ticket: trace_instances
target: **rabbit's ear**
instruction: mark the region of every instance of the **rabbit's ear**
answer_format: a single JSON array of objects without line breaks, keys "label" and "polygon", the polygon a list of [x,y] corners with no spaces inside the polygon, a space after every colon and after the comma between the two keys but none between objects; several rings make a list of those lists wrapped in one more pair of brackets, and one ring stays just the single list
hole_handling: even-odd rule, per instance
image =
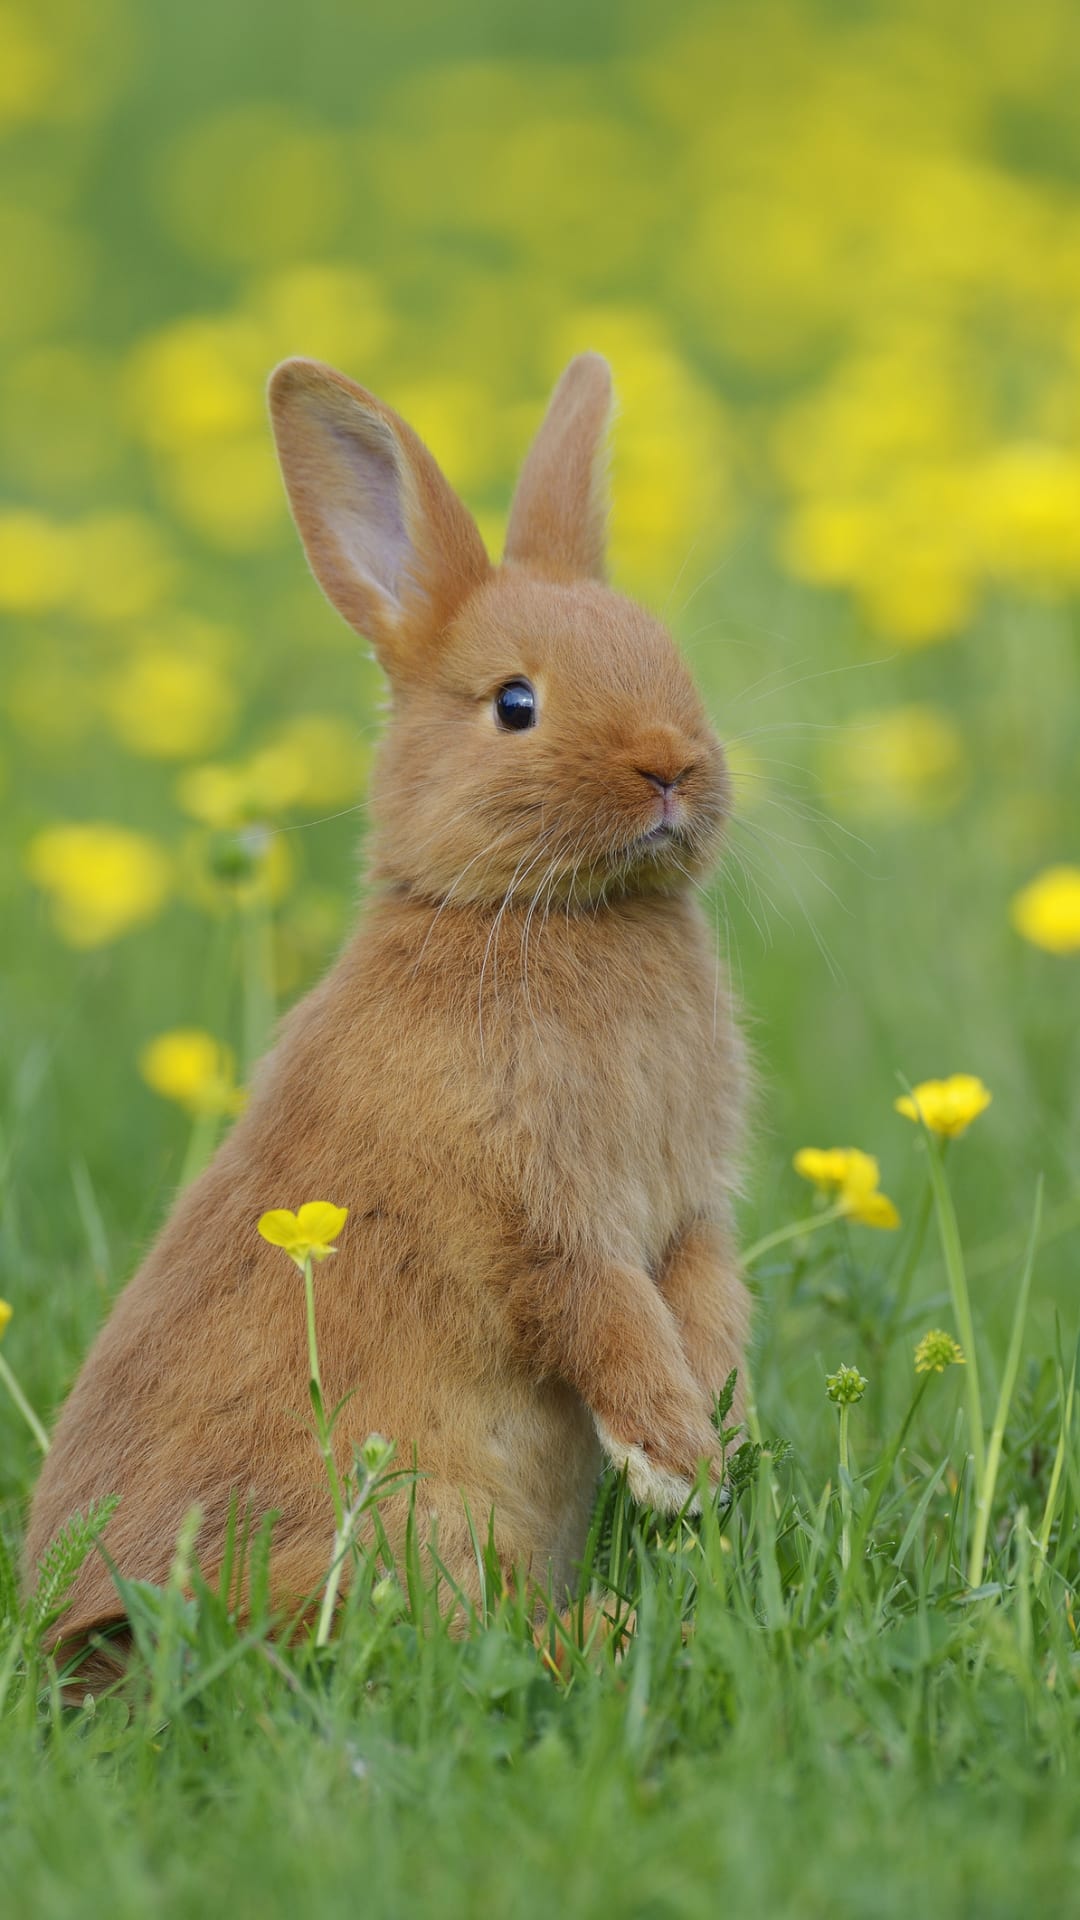
[{"label": "rabbit's ear", "polygon": [[534,565],[556,579],[604,578],[607,511],[606,438],[613,402],[611,375],[606,359],[595,353],[584,353],[572,360],[561,377],[520,476],[511,509],[505,559]]},{"label": "rabbit's ear", "polygon": [[477,526],[418,437],[391,409],[335,371],[314,361],[291,359],[276,367],[269,384],[269,403],[278,454],[292,510],[311,567],[332,604],[356,630],[371,640],[381,664],[394,679],[422,670],[427,647],[491,569]]}]

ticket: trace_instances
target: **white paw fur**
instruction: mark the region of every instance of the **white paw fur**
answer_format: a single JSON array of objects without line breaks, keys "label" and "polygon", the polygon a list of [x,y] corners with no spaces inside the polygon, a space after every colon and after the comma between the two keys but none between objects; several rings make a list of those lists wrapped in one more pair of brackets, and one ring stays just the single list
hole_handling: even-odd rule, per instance
[{"label": "white paw fur", "polygon": [[625,1468],[630,1492],[638,1503],[665,1513],[676,1513],[689,1503],[688,1512],[700,1513],[700,1498],[692,1481],[680,1475],[663,1470],[652,1463],[642,1447],[619,1442],[600,1421],[596,1419],[595,1426],[604,1451],[617,1471]]}]

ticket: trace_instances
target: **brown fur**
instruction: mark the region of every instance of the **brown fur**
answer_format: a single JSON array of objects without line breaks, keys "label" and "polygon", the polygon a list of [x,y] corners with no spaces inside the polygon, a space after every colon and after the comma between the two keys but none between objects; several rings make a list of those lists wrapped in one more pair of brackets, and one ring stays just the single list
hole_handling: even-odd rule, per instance
[{"label": "brown fur", "polygon": [[[105,1544],[124,1574],[162,1582],[184,1513],[201,1505],[200,1564],[214,1577],[233,1496],[257,1513],[279,1509],[271,1579],[283,1607],[317,1589],[328,1565],[333,1521],[321,1462],[308,1425],[303,1287],[292,1263],[255,1233],[262,1211],[325,1198],[350,1209],[336,1255],[316,1272],[317,1320],[327,1403],[352,1393],[336,1432],[342,1466],[371,1429],[393,1437],[423,1471],[417,1506],[450,1573],[470,1592],[477,1580],[462,1495],[482,1535],[491,1511],[501,1561],[564,1591],[581,1550],[604,1447],[656,1505],[682,1501],[703,1457],[717,1466],[710,1397],[741,1357],[748,1303],[731,1255],[728,1215],[742,1096],[742,1054],[692,882],[714,859],[728,800],[723,756],[669,635],[654,619],[601,584],[603,510],[597,476],[611,392],[604,362],[586,355],[564,374],[521,480],[505,565],[491,568],[473,522],[415,436],[390,410],[339,375],[309,362],[285,362],[271,381],[271,407],[290,500],[314,570],[334,603],[373,642],[390,680],[394,709],[373,782],[372,896],[362,926],[327,977],[291,1013],[255,1078],[250,1105],[205,1174],[181,1195],[146,1261],[118,1300],[65,1406],[34,1500],[27,1550],[31,1566],[69,1515],[100,1495],[121,1494]],[[81,1572],[62,1628],[70,1646],[121,1611],[106,1565],[94,1555]],[[499,730],[492,700],[505,681],[524,674],[538,691],[539,724],[522,733]],[[643,843],[666,816],[678,837]],[[398,1540],[405,1520],[400,1498],[386,1517]]]}]

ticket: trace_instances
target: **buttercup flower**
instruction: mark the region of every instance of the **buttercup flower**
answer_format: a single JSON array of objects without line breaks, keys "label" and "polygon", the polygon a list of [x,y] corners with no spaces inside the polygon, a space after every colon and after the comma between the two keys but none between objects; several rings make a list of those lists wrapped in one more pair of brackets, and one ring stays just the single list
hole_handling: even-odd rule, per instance
[{"label": "buttercup flower", "polygon": [[915,1350],[915,1369],[916,1373],[943,1372],[947,1366],[967,1364],[962,1349],[953,1337],[943,1330],[931,1330],[921,1340]]},{"label": "buttercup flower", "polygon": [[236,1085],[234,1056],[230,1050],[208,1033],[198,1029],[180,1028],[163,1033],[148,1043],[139,1055],[139,1069],[146,1083],[162,1097],[176,1101],[193,1115],[237,1114],[246,1102],[246,1094]]},{"label": "buttercup flower", "polygon": [[930,1131],[948,1138],[958,1137],[991,1104],[992,1096],[979,1077],[968,1074],[957,1074],[943,1080],[930,1080],[916,1085],[911,1094],[898,1097],[894,1102],[896,1111],[918,1123],[920,1119]]},{"label": "buttercup flower", "polygon": [[846,1216],[857,1223],[880,1229],[893,1230],[900,1226],[900,1218],[896,1205],[883,1193],[876,1189],[871,1191],[849,1190],[841,1193],[840,1202],[844,1207]]},{"label": "buttercup flower", "polygon": [[879,1165],[874,1157],[853,1148],[838,1148],[822,1149],[808,1147],[800,1149],[795,1155],[793,1163],[796,1171],[824,1191],[837,1191],[844,1188],[862,1187],[869,1190],[877,1187],[880,1177]]},{"label": "buttercup flower", "polygon": [[874,1157],[854,1148],[837,1148],[823,1149],[807,1147],[795,1153],[793,1164],[798,1174],[812,1182],[823,1192],[831,1195],[847,1216],[857,1223],[884,1229],[893,1229],[899,1225],[899,1215],[892,1201],[879,1190],[880,1168]]},{"label": "buttercup flower", "polygon": [[1061,865],[1045,870],[1013,898],[1010,909],[1013,925],[1024,938],[1046,951],[1061,954],[1080,952],[1080,867]]},{"label": "buttercup flower", "polygon": [[13,1310],[9,1303],[0,1298],[0,1337],[1,1339],[13,1315]]},{"label": "buttercup flower", "polygon": [[307,1257],[320,1263],[336,1250],[332,1243],[343,1227],[349,1211],[322,1200],[303,1204],[296,1214],[286,1209],[271,1210],[263,1214],[258,1223],[258,1233],[271,1244],[283,1248],[302,1270]]},{"label": "buttercup flower", "polygon": [[855,1367],[842,1364],[834,1374],[826,1377],[826,1390],[828,1398],[836,1405],[847,1406],[857,1403],[862,1398],[869,1381]]}]

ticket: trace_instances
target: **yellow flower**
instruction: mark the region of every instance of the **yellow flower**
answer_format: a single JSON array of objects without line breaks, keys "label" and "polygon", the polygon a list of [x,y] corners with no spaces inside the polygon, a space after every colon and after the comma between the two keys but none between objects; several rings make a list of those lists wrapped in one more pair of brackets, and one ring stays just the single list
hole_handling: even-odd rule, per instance
[{"label": "yellow flower", "polygon": [[4,1300],[0,1299],[0,1338],[2,1338],[5,1331],[13,1316],[13,1310],[9,1303]]},{"label": "yellow flower", "polygon": [[71,544],[65,529],[41,515],[25,511],[12,511],[0,515],[0,606],[14,613],[36,612],[55,608],[63,603],[75,567]]},{"label": "yellow flower", "polygon": [[921,1120],[931,1132],[950,1138],[960,1136],[971,1123],[991,1102],[993,1096],[976,1075],[956,1074],[944,1080],[931,1080],[918,1084],[911,1094],[898,1097],[894,1103],[896,1111],[916,1122]]},{"label": "yellow flower", "polygon": [[807,1147],[799,1150],[794,1157],[794,1169],[803,1177],[813,1182],[823,1192],[835,1196],[835,1202],[853,1222],[883,1229],[894,1229],[900,1225],[900,1217],[892,1201],[879,1190],[880,1169],[875,1157],[853,1148],[820,1149]]},{"label": "yellow flower", "polygon": [[235,1084],[235,1060],[230,1050],[203,1030],[181,1028],[161,1034],[145,1046],[139,1056],[139,1069],[146,1083],[159,1095],[177,1102],[193,1115],[236,1114],[246,1104],[246,1094]]},{"label": "yellow flower", "polygon": [[283,1248],[301,1269],[308,1257],[316,1261],[323,1261],[336,1250],[332,1243],[346,1221],[348,1210],[323,1200],[303,1204],[295,1215],[287,1209],[272,1210],[263,1214],[258,1223],[258,1233],[271,1244]]},{"label": "yellow flower", "polygon": [[103,945],[157,914],[168,893],[171,880],[170,862],[161,848],[145,835],[110,824],[78,823],[57,825],[40,831],[30,843],[26,861],[32,879],[50,898],[54,922],[62,938],[75,947],[88,949]]},{"label": "yellow flower", "polygon": [[104,701],[106,716],[119,738],[135,752],[155,758],[180,758],[202,753],[217,743],[231,721],[234,703],[231,687],[214,663],[160,646],[140,651],[105,684]]},{"label": "yellow flower", "polygon": [[1025,939],[1049,952],[1060,954],[1080,952],[1080,867],[1061,865],[1046,869],[1014,897],[1011,904],[1011,917],[1014,926]]},{"label": "yellow flower", "polygon": [[918,1374],[933,1371],[940,1373],[949,1365],[966,1365],[965,1357],[959,1345],[952,1336],[942,1330],[932,1330],[922,1338],[915,1350],[915,1369]]},{"label": "yellow flower", "polygon": [[824,1191],[830,1192],[845,1189],[871,1190],[877,1187],[880,1176],[878,1162],[874,1157],[853,1148],[820,1149],[807,1147],[801,1149],[795,1154],[793,1163],[796,1171]]},{"label": "yellow flower", "polygon": [[857,1223],[880,1229],[894,1230],[900,1226],[900,1216],[894,1203],[883,1193],[877,1190],[861,1191],[857,1189],[842,1191],[840,1197],[846,1216]]}]

